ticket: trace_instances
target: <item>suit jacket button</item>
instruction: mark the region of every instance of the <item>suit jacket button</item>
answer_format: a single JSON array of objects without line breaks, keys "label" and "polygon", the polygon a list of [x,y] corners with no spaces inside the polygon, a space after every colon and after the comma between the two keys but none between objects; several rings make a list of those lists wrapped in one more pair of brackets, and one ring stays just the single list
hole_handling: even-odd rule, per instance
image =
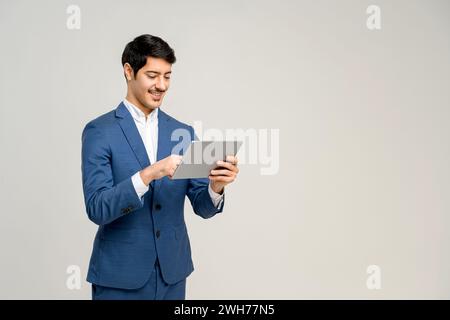
[{"label": "suit jacket button", "polygon": [[157,230],[156,233],[156,238],[159,238],[160,236],[160,230]]},{"label": "suit jacket button", "polygon": [[160,210],[161,209],[161,205],[160,204],[156,204],[155,207],[156,210]]}]

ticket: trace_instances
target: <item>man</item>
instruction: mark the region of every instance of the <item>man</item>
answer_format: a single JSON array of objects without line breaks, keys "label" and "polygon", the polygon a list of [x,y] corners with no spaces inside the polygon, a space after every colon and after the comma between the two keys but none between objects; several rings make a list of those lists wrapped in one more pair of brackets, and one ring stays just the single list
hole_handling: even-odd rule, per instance
[{"label": "man", "polygon": [[99,226],[94,242],[87,279],[92,285],[92,299],[185,299],[186,278],[193,270],[190,244],[184,219],[184,202],[187,195],[196,214],[204,218],[209,218],[223,211],[224,187],[235,180],[238,171],[236,157],[227,156],[226,161],[218,163],[221,168],[211,171],[209,178],[170,180],[182,156],[170,152],[180,142],[171,140],[173,130],[186,130],[190,136],[188,143],[195,137],[193,128],[172,118],[160,109],[161,104],[170,84],[171,68],[176,60],[173,49],[161,38],[149,35],[141,35],[126,45],[122,57],[122,63],[127,85],[127,95],[117,108],[87,123],[82,135],[82,173],[84,196],[87,213],[90,219]]}]

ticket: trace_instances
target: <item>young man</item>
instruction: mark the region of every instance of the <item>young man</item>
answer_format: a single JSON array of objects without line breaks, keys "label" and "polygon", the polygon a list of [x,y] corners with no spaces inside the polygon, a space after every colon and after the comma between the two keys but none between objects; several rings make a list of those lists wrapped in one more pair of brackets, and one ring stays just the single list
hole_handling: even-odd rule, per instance
[{"label": "young man", "polygon": [[238,170],[236,157],[228,156],[225,162],[219,162],[221,169],[211,171],[209,178],[170,180],[182,157],[171,152],[179,142],[171,140],[173,130],[186,130],[193,141],[195,135],[192,127],[176,120],[159,109],[169,87],[172,65],[176,60],[173,49],[161,38],[149,35],[141,35],[126,45],[122,57],[122,63],[127,85],[127,95],[117,108],[89,122],[84,129],[82,136],[82,177],[86,210],[90,219],[99,226],[94,242],[87,279],[92,285],[92,299],[185,299],[186,277],[193,271],[190,244],[184,219],[184,202],[187,195],[196,214],[204,218],[209,218],[222,211],[224,200],[224,187],[235,180]]}]

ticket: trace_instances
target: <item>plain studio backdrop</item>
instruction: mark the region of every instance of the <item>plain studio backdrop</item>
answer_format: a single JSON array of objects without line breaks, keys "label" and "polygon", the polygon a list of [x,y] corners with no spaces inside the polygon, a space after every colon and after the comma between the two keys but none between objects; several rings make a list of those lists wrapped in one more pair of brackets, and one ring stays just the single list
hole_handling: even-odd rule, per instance
[{"label": "plain studio backdrop", "polygon": [[[226,189],[225,212],[208,221],[194,215],[188,200],[185,212],[196,271],[188,278],[187,298],[192,299],[345,299],[450,298],[450,150],[450,25],[448,1],[360,1],[248,1],[0,1],[1,58],[0,62],[1,150],[0,299],[90,299],[90,285],[85,280],[96,225],[89,221],[84,208],[81,179],[81,132],[88,121],[115,108],[127,94],[120,61],[124,46],[138,35],[147,33],[163,37],[175,50],[178,60],[173,67],[172,85],[161,109],[191,125],[200,120],[203,131],[239,129],[258,132],[258,142],[264,146],[270,142],[263,133],[279,129],[278,151],[270,156],[279,165],[276,174],[261,175],[265,163],[242,163],[237,181]],[[380,7],[381,29],[370,30],[367,26],[369,5]],[[70,4],[80,9],[80,29],[68,29]],[[80,267],[81,289],[67,287],[71,266]],[[379,290],[369,287],[372,264],[378,272]]]}]

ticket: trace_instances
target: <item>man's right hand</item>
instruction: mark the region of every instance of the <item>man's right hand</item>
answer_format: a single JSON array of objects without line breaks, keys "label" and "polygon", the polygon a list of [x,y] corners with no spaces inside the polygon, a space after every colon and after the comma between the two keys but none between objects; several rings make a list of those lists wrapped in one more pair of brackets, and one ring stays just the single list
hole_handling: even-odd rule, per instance
[{"label": "man's right hand", "polygon": [[140,171],[140,175],[142,180],[147,187],[151,182],[151,181],[163,178],[164,176],[172,177],[176,169],[181,162],[182,156],[178,155],[171,155],[159,161],[158,161],[151,165]]}]

